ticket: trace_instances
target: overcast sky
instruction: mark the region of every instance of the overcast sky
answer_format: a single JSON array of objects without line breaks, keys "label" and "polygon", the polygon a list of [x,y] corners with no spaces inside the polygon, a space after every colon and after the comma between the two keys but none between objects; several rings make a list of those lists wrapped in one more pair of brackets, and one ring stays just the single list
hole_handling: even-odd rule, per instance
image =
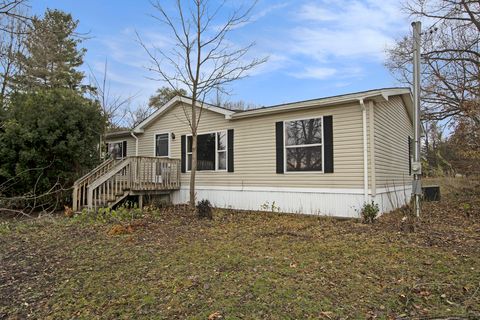
[{"label": "overcast sky", "polygon": [[[251,22],[235,30],[230,40],[237,45],[244,45],[253,40],[257,44],[251,53],[252,56],[269,56],[269,61],[257,69],[248,77],[231,86],[232,95],[229,100],[240,100],[261,105],[270,105],[396,85],[398,84],[384,67],[385,49],[396,39],[410,32],[410,20],[401,12],[400,1],[384,0],[380,1],[366,0],[361,1],[325,0],[260,0],[253,13]],[[42,14],[46,8],[56,8],[72,13],[75,19],[80,20],[79,31],[88,33],[89,39],[82,44],[89,50],[84,61],[96,72],[101,74],[105,59],[108,59],[112,92],[136,96],[135,104],[145,103],[149,96],[162,84],[148,79],[149,73],[145,67],[149,65],[148,58],[142,48],[136,43],[135,30],[139,32],[145,41],[160,47],[169,41],[170,34],[149,15],[153,10],[148,0],[33,0],[32,9],[35,14]]]}]

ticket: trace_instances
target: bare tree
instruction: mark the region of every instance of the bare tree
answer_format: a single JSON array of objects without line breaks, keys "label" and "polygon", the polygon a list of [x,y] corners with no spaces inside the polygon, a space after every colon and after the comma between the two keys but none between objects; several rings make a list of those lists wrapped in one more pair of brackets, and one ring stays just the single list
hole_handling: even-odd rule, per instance
[{"label": "bare tree", "polygon": [[126,118],[125,123],[128,128],[134,128],[143,121],[147,118],[156,110],[159,110],[155,106],[148,104],[144,104],[146,105],[139,105],[137,108],[128,110]]},{"label": "bare tree", "polygon": [[15,74],[19,71],[18,54],[24,52],[24,43],[26,26],[23,22],[9,16],[8,16],[3,19],[4,23],[4,28],[0,30],[0,101],[5,102],[10,90],[13,86],[12,82]]},{"label": "bare tree", "polygon": [[[195,209],[195,182],[197,167],[197,132],[203,109],[204,101],[213,90],[224,90],[224,87],[233,82],[246,76],[247,71],[265,62],[266,58],[254,58],[247,61],[247,53],[254,46],[254,42],[244,47],[236,47],[226,40],[233,29],[247,23],[256,2],[249,6],[241,6],[228,14],[221,14],[225,6],[225,1],[221,1],[220,5],[214,7],[211,0],[175,0],[175,6],[176,16],[170,15],[158,0],[152,4],[156,12],[152,17],[169,28],[173,36],[174,46],[170,50],[146,45],[138,34],[138,39],[150,58],[152,65],[149,69],[158,76],[152,79],[166,83],[174,90],[181,88],[186,89],[191,97],[191,105],[187,106],[182,105],[184,114],[192,135],[192,159],[190,181],[190,208]],[[222,20],[222,16],[227,18]]]},{"label": "bare tree", "polygon": [[[423,119],[428,120],[451,120],[455,122],[465,118],[471,119],[480,127],[480,53],[479,49],[480,29],[480,2],[469,0],[407,0],[405,7],[407,12],[414,18],[423,20],[427,31],[423,33],[422,54],[423,63],[422,78],[422,97]],[[412,73],[410,62],[412,55],[412,37],[404,37],[388,50],[389,58],[386,64],[393,74],[403,83],[411,85]]]},{"label": "bare tree", "polygon": [[132,95],[128,96],[115,95],[111,93],[110,81],[108,79],[108,61],[105,60],[102,78],[100,79],[97,78],[94,71],[90,68],[90,81],[92,88],[91,92],[92,98],[98,101],[101,107],[102,113],[106,122],[106,126],[104,126],[104,132],[99,132],[99,157],[102,158],[102,147],[104,144],[106,134],[108,130],[118,128],[125,126],[126,119],[130,111],[130,106],[132,99],[136,96]]},{"label": "bare tree", "polygon": [[110,82],[108,78],[108,61],[105,60],[103,71],[102,78],[98,79],[94,72],[90,67],[90,82],[92,87],[92,92],[93,98],[99,102],[102,109],[102,112],[107,122],[106,128],[114,128],[121,127],[129,110],[130,104],[135,95],[124,96],[115,94],[112,94]]},{"label": "bare tree", "polygon": [[263,106],[252,103],[247,102],[243,100],[230,100],[230,95],[225,93],[220,90],[215,90],[215,94],[210,100],[210,104],[217,106],[230,110],[235,111],[242,111],[254,109],[262,107]]},{"label": "bare tree", "polygon": [[28,4],[28,0],[0,0],[0,21],[6,17],[8,17],[16,19],[25,22],[29,20],[29,16],[25,14],[23,10],[22,9],[26,7]]}]

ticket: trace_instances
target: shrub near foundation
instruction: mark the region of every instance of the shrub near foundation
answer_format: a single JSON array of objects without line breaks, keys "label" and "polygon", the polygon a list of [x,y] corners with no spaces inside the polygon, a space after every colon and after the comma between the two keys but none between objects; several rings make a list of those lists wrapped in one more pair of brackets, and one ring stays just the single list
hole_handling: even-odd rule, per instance
[{"label": "shrub near foundation", "polygon": [[379,211],[379,209],[378,204],[377,204],[372,201],[371,203],[365,203],[361,210],[361,215],[363,222],[368,224],[370,223],[374,223],[375,220],[378,215]]},{"label": "shrub near foundation", "polygon": [[209,200],[205,199],[200,201],[199,201],[197,205],[197,213],[199,218],[203,218],[212,219],[213,217],[213,212],[212,214],[213,209],[211,204]]}]

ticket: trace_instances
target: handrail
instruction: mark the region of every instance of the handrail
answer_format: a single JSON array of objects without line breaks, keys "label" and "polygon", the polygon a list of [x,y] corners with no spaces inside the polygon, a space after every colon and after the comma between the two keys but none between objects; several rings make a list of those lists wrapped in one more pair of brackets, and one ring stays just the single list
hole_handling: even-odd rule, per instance
[{"label": "handrail", "polygon": [[[87,203],[89,208],[92,209],[92,208],[96,210],[97,206],[102,206],[108,203],[112,198],[116,196],[117,191],[124,192],[125,188],[129,188],[131,183],[131,158],[126,158],[125,160],[117,164],[106,173],[99,178],[95,180],[92,184],[88,186],[87,191]],[[117,179],[118,174],[124,171],[126,172],[127,179],[122,179],[121,186],[118,186]],[[109,182],[113,182],[115,184],[115,188],[111,187],[111,183]]]},{"label": "handrail", "polygon": [[86,193],[90,182],[96,179],[104,174],[109,171],[116,161],[115,159],[108,159],[91,171],[75,181],[73,185],[73,195],[72,199],[73,205],[72,207],[74,211],[78,211],[79,208],[85,205],[87,205],[86,200]]},{"label": "handrail", "polygon": [[182,159],[178,158],[168,158],[164,157],[146,156],[130,156],[126,158],[133,158],[150,159],[154,159],[156,160],[170,162],[179,161]]},{"label": "handrail", "polygon": [[73,201],[73,208],[75,212],[86,206],[91,209],[96,209],[103,206],[111,206],[120,201],[129,194],[173,190],[180,188],[180,159],[175,159],[145,156],[129,156],[119,162],[107,161],[87,175],[78,180],[78,184],[74,185]]},{"label": "handrail", "polygon": [[99,171],[110,164],[116,160],[114,159],[109,159],[103,162],[98,166],[91,171],[87,173],[78,179],[74,182],[74,185],[79,184],[84,180],[85,180]]},{"label": "handrail", "polygon": [[125,160],[117,164],[113,167],[108,172],[98,179],[93,182],[89,187],[89,188],[94,189],[109,179],[116,174],[125,167],[131,163],[130,158],[126,158]]}]

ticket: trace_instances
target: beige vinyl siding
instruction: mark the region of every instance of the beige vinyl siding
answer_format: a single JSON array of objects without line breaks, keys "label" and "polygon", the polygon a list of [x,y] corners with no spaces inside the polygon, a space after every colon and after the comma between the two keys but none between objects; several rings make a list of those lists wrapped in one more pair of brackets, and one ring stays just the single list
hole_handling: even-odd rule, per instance
[{"label": "beige vinyl siding", "polygon": [[106,143],[111,143],[115,142],[127,141],[127,156],[135,156],[135,148],[136,148],[135,144],[135,140],[133,137],[129,136],[126,136],[124,137],[107,138],[106,140]]},{"label": "beige vinyl siding", "polygon": [[[234,120],[226,120],[224,115],[207,110],[203,110],[198,133],[234,129],[234,160],[235,172],[197,172],[197,186],[253,187],[258,186],[272,187],[323,188],[363,188],[363,158],[362,117],[360,107],[357,103],[332,107],[321,107],[314,109],[287,112]],[[333,115],[334,159],[334,173],[328,174],[314,172],[304,173],[292,173],[276,174],[276,163],[275,123],[279,121],[301,119],[323,116]],[[154,134],[164,132],[174,132],[176,139],[171,141],[171,157],[180,159],[180,150],[181,136],[190,133],[181,105],[172,107],[145,129],[144,134],[139,134],[139,155],[146,156],[154,156]],[[190,173],[184,173],[181,182],[183,186],[188,186]]]},{"label": "beige vinyl siding", "polygon": [[408,147],[408,137],[413,135],[413,129],[412,122],[401,98],[397,96],[391,97],[389,101],[377,104],[374,109],[375,112],[374,117],[375,128],[374,132],[375,146],[374,154],[376,187],[393,189],[394,185],[397,186],[411,183],[412,178],[409,174]]}]

